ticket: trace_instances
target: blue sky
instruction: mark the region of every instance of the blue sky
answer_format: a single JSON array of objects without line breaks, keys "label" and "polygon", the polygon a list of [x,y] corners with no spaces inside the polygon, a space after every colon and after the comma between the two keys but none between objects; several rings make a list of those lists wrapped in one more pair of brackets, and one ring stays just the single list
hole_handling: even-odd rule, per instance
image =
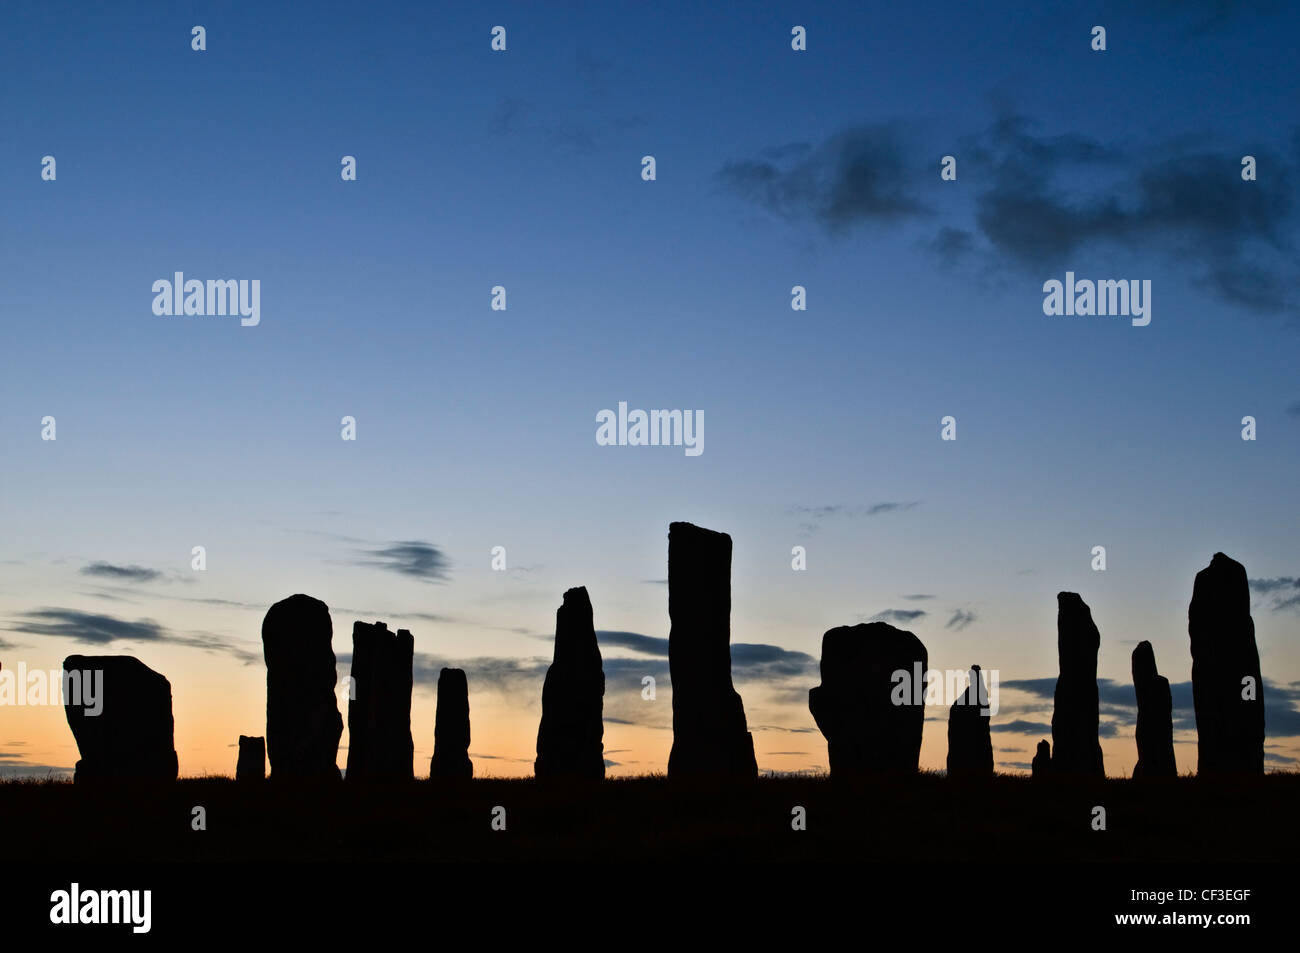
[{"label": "blue sky", "polygon": [[[346,655],[354,616],[406,621],[429,660],[482,660],[475,751],[507,773],[527,770],[554,611],[566,587],[587,585],[601,630],[666,637],[666,524],[689,519],[735,538],[733,640],[793,653],[736,673],[758,736],[760,766],[783,771],[826,766],[805,702],[823,631],[892,610],[908,612],[936,667],[998,669],[1008,681],[1055,676],[1055,592],[1080,591],[1103,632],[1100,674],[1126,686],[1132,643],[1149,637],[1171,682],[1187,680],[1186,606],[1194,573],[1223,549],[1262,581],[1300,576],[1295,536],[1300,389],[1295,382],[1298,11],[1285,5],[1149,4],[949,4],[871,11],[856,5],[520,5],[332,4],[6,4],[0,38],[6,133],[0,142],[5,344],[0,354],[0,661],[57,666],[89,614],[127,625],[96,650],[131,651],[174,680],[182,771],[225,770],[234,733],[261,734],[258,624],[270,602],[306,590],[334,607],[335,651]],[[621,770],[663,769],[670,692],[639,708],[639,674],[667,667],[612,640],[606,658],[627,658],[628,698],[613,680],[606,743]],[[1044,316],[1042,283],[1069,270],[1086,277],[1152,280],[1152,322]],[[705,452],[595,445],[595,414],[619,403],[705,412]],[[260,279],[262,321],[153,315],[151,283],[180,270],[189,277]],[[1300,672],[1295,609],[1263,587],[1253,602],[1264,671],[1287,710]],[[60,711],[21,713],[34,745],[12,762],[68,766],[76,757]],[[1005,766],[1027,762],[1038,733],[1000,732]],[[447,571],[419,575],[383,552],[438,552]],[[414,713],[418,759],[432,743],[432,700],[425,686]],[[1132,767],[1131,725],[1118,717],[1107,768]],[[1296,757],[1296,717],[1269,721],[1276,757]],[[923,764],[943,763],[942,722],[927,727]],[[113,579],[85,571],[97,561],[159,574]],[[808,548],[808,572],[790,571],[791,546]],[[958,440],[939,441],[940,417],[957,417]],[[1240,180],[1244,154],[1258,156],[1259,180]],[[939,158],[957,157],[957,181],[940,181]],[[1092,546],[1107,546],[1107,572],[1089,569]],[[790,50],[792,25],[807,26],[808,50]],[[808,288],[808,311],[789,309],[794,284]],[[357,157],[357,181],[339,179],[341,156]],[[495,545],[507,547],[509,572],[490,571]],[[507,52],[489,50],[494,25],[507,27]],[[508,310],[489,309],[492,286],[507,287]],[[190,570],[192,546],[207,547],[209,569]],[[43,416],[57,418],[58,441],[39,440]],[[1089,49],[1094,24],[1107,27],[1107,51]],[[342,416],[357,418],[358,440],[339,439]],[[1258,440],[1239,439],[1245,414],[1258,418]],[[193,25],[206,26],[207,51],[190,50]],[[56,156],[58,179],[41,181],[42,156]],[[657,181],[640,179],[645,154],[657,157]],[[1046,720],[1027,691],[1023,721]]]}]

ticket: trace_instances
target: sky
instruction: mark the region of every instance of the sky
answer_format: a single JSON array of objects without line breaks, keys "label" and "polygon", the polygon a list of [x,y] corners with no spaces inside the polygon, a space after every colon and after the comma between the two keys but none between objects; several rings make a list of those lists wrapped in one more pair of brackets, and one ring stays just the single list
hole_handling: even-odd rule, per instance
[{"label": "sky", "polygon": [[[67,654],[132,654],[170,678],[181,775],[233,774],[238,735],[265,733],[260,621],[272,602],[303,591],[329,604],[342,679],[357,618],[412,630],[417,652],[412,720],[417,777],[428,773],[439,667],[468,671],[476,775],[531,774],[542,686],[563,591],[587,586],[606,665],[605,752],[610,776],[664,771],[672,739],[666,571],[668,523],[683,519],[733,536],[733,667],[763,772],[826,771],[827,748],[806,707],[826,629],[881,618],[918,634],[935,669],[997,671],[1001,688],[993,738],[999,770],[1026,771],[1037,740],[1050,735],[1057,591],[1080,592],[1098,625],[1102,747],[1109,775],[1128,775],[1136,759],[1130,651],[1146,638],[1173,687],[1178,768],[1196,765],[1186,615],[1194,575],[1220,550],[1246,565],[1265,686],[1268,767],[1290,768],[1300,756],[1300,552],[1295,469],[1300,461],[1300,270],[1296,269],[1300,10],[1287,3],[930,4],[868,9],[858,4],[376,4],[11,2],[1,8],[0,327],[0,665],[55,670]],[[0,706],[0,775],[68,772],[78,755],[60,706]],[[704,448],[598,445],[596,414],[620,404],[702,412]],[[153,283],[180,271],[188,278],[258,280],[261,318],[155,314]],[[1044,282],[1078,278],[1151,281],[1150,320],[1044,314]],[[944,766],[946,705],[928,708],[920,766]]]}]

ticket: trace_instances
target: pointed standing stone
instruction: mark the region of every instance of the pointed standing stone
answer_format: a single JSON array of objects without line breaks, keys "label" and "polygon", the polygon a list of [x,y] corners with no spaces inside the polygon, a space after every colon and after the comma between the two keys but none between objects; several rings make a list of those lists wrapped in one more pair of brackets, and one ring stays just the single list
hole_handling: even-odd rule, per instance
[{"label": "pointed standing stone", "polygon": [[1176,777],[1177,773],[1172,737],[1172,696],[1168,679],[1158,674],[1152,644],[1148,641],[1141,641],[1132,652],[1132,672],[1137,704],[1136,740],[1138,758],[1132,777]]},{"label": "pointed standing stone", "polygon": [[546,673],[542,698],[542,714],[538,732],[535,776],[542,777],[561,775],[603,778],[605,771],[603,748],[603,698],[605,683],[601,657],[594,629],[593,612],[586,589],[578,586],[565,592],[562,605],[557,611],[553,662]]},{"label": "pointed standing stone", "polygon": [[171,685],[165,677],[131,656],[72,656],[64,659],[65,687],[65,714],[81,756],[75,767],[74,782],[117,780],[175,781],[178,773],[178,760],[174,745]]},{"label": "pointed standing stone", "polygon": [[1215,553],[1209,566],[1196,574],[1189,614],[1193,693],[1198,739],[1198,774],[1235,773],[1262,774],[1265,731],[1262,676],[1253,623],[1249,610],[1249,586],[1244,566],[1222,553]]},{"label": "pointed standing stone", "polygon": [[1099,740],[1099,698],[1097,682],[1097,659],[1101,638],[1086,604],[1077,593],[1061,592],[1058,596],[1058,651],[1060,671],[1055,691],[1052,724],[1052,771],[1056,773],[1104,776],[1103,760]]},{"label": "pointed standing stone", "polygon": [[265,742],[263,737],[257,736],[247,736],[239,735],[239,741],[236,780],[242,782],[260,782],[265,780]]},{"label": "pointed standing stone", "polygon": [[758,776],[751,735],[748,731],[741,697],[734,689],[731,676],[730,633],[731,586],[730,580],[732,541],[729,535],[676,521],[669,528],[669,656],[674,732],[668,767],[669,777],[693,775],[727,776],[752,779]]},{"label": "pointed standing stone", "polygon": [[352,694],[348,709],[349,744],[346,776],[348,780],[408,780],[413,778],[413,744],[410,721],[413,675],[413,635],[403,628],[394,635],[382,621],[370,625],[357,620],[353,629]]},{"label": "pointed standing stone", "polygon": [[970,683],[966,691],[950,708],[948,724],[948,741],[947,772],[950,777],[988,778],[994,774],[994,762],[990,731],[991,718],[987,691],[979,666],[971,666]]},{"label": "pointed standing stone", "polygon": [[469,780],[473,775],[473,767],[468,755],[470,740],[470,721],[466,673],[462,669],[442,668],[438,682],[435,722],[435,743],[430,769],[430,778],[459,779]]},{"label": "pointed standing stone", "polygon": [[337,680],[336,659],[332,647],[332,625],[327,604],[304,594],[296,594],[271,606],[264,620],[261,632],[267,669],[267,744],[272,780],[283,777],[338,780],[337,753],[343,725],[335,694]]},{"label": "pointed standing stone", "polygon": [[928,666],[928,650],[914,634],[880,621],[834,628],[824,633],[820,665],[821,683],[809,691],[809,709],[826,740],[832,778],[883,772],[911,774],[917,772],[924,720],[925,673]]}]

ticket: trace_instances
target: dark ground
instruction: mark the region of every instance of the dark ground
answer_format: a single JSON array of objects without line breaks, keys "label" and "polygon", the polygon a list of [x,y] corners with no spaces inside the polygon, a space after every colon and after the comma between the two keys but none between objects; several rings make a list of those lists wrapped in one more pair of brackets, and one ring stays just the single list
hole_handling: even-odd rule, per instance
[{"label": "dark ground", "polygon": [[[953,783],[936,774],[848,786],[820,778],[764,778],[747,785],[671,784],[662,776],[575,785],[489,778],[452,786],[423,780],[404,785],[299,787],[267,782],[250,788],[222,778],[187,779],[162,788],[120,787],[87,788],[66,782],[0,783],[0,814],[6,851],[84,861],[571,861],[630,861],[684,858],[763,861],[1054,862],[1294,861],[1300,853],[1300,773],[1285,773],[1252,780],[1210,781],[1192,778],[1140,783],[1125,779],[1047,784],[1005,775],[986,785]],[[807,809],[807,830],[793,831],[790,823],[795,805]],[[506,808],[506,831],[491,830],[492,809]],[[193,807],[206,808],[206,831],[191,829]],[[1106,808],[1106,831],[1091,829],[1095,805]]]},{"label": "dark ground", "polygon": [[[957,783],[935,774],[855,785],[814,778],[768,778],[736,786],[673,783],[653,777],[572,786],[524,779],[361,787],[344,782],[314,789],[268,783],[247,787],[225,778],[189,779],[162,788],[76,786],[67,782],[0,782],[0,921],[8,938],[35,934],[65,941],[70,930],[95,943],[111,934],[140,941],[126,926],[50,926],[51,891],[70,889],[149,889],[154,919],[148,940],[264,936],[282,940],[423,934],[551,942],[718,938],[730,949],[748,938],[770,947],[781,937],[855,938],[854,944],[903,935],[942,943],[1136,931],[1181,942],[1195,933],[1220,944],[1243,940],[1242,930],[1276,931],[1293,922],[1295,859],[1300,853],[1300,773],[1252,779],[1042,783],[1007,775],[984,785]],[[1252,925],[1116,925],[1116,914],[1248,913]],[[1179,902],[1142,902],[1132,891],[1189,891]],[[1247,900],[1201,900],[1206,888],[1251,891]],[[795,805],[807,810],[807,831],[790,829]],[[1107,830],[1091,829],[1095,805],[1106,807]],[[506,808],[506,831],[491,830],[492,810]],[[193,807],[206,808],[206,831],[192,830]]]}]

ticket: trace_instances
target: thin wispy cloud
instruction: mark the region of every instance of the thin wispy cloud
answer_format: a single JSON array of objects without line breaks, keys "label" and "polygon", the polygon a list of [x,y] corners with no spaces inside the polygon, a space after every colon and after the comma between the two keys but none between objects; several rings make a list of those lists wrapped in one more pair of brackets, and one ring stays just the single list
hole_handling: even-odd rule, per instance
[{"label": "thin wispy cloud", "polygon": [[433,544],[419,540],[396,541],[381,547],[362,550],[354,561],[356,565],[377,568],[403,576],[427,582],[442,582],[449,578],[450,563],[441,549]]},{"label": "thin wispy cloud", "polygon": [[162,577],[162,572],[137,565],[119,565],[101,561],[92,563],[79,570],[80,574],[92,577],[131,582],[147,582],[156,580]]},{"label": "thin wispy cloud", "polygon": [[883,610],[868,618],[867,621],[872,622],[907,623],[914,622],[927,616],[928,612],[924,610],[892,609]]},{"label": "thin wispy cloud", "polygon": [[77,643],[102,646],[118,642],[171,644],[229,655],[245,665],[262,661],[261,653],[252,651],[229,639],[209,633],[176,633],[150,619],[128,620],[105,614],[57,607],[45,607],[27,612],[8,624],[10,630],[32,635],[67,639]]},{"label": "thin wispy cloud", "polygon": [[958,631],[963,630],[976,621],[977,617],[976,613],[970,610],[960,609],[956,609],[945,625],[946,628]]}]

